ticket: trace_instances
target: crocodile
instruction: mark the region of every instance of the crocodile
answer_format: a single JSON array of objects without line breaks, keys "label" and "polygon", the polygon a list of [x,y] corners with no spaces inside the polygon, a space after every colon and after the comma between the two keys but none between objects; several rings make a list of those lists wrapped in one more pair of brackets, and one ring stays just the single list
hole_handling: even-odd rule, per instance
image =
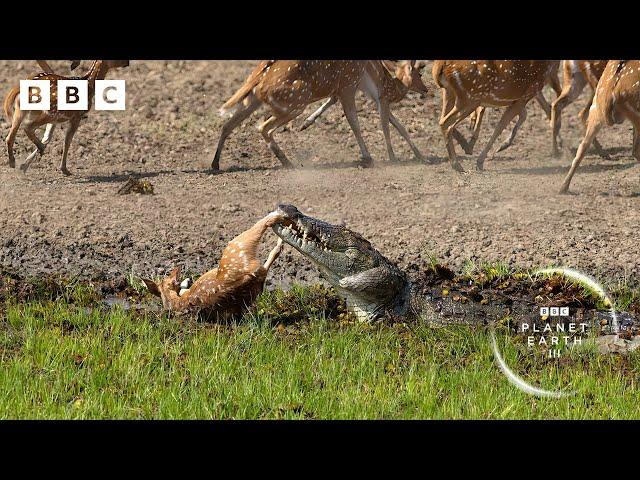
[{"label": "crocodile", "polygon": [[278,220],[271,228],[285,242],[300,252],[317,266],[321,274],[336,290],[340,296],[346,300],[348,310],[355,314],[360,320],[373,320],[388,314],[404,316],[414,313],[417,306],[413,301],[412,284],[404,272],[372,246],[370,242],[357,233],[342,225],[334,225],[303,214],[295,206],[282,204],[277,207]]}]

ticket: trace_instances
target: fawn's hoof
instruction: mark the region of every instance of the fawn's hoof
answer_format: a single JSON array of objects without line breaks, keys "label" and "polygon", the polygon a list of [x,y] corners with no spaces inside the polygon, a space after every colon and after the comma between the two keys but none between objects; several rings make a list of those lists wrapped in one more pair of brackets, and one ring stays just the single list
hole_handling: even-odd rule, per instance
[{"label": "fawn's hoof", "polygon": [[557,159],[562,157],[562,151],[559,149],[554,149],[556,150],[552,150],[552,157]]},{"label": "fawn's hoof", "polygon": [[66,176],[71,176],[71,172],[65,167],[66,168],[61,168],[60,171]]},{"label": "fawn's hoof", "polygon": [[23,173],[27,173],[25,172],[27,171],[29,166],[26,164],[22,164],[19,166],[19,170]]}]

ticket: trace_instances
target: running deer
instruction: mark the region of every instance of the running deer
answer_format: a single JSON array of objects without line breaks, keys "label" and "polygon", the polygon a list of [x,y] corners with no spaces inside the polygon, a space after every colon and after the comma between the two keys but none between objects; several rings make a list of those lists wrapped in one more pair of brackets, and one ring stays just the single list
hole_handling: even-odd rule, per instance
[{"label": "running deer", "polygon": [[234,238],[224,250],[218,267],[204,274],[193,283],[190,288],[181,290],[179,277],[181,271],[179,267],[172,270],[167,277],[157,282],[147,279],[143,280],[150,292],[162,299],[163,307],[167,310],[178,314],[197,313],[211,320],[224,320],[241,313],[252,304],[262,291],[268,271],[281,252],[283,243],[280,238],[263,265],[258,259],[257,252],[262,237],[268,228],[273,226],[282,219],[282,213],[272,212],[246,231]]},{"label": "running deer", "polygon": [[[563,74],[563,84],[561,93],[553,103],[551,109],[552,145],[552,155],[557,157],[561,155],[561,151],[558,145],[562,143],[560,136],[561,120],[561,114],[562,110],[575,101],[588,83],[591,89],[591,94],[587,104],[579,113],[579,117],[582,123],[586,126],[590,108],[598,82],[607,64],[607,60],[565,60],[562,62]],[[608,159],[608,155],[603,151],[602,147],[596,138],[593,138],[594,147],[600,156]]]},{"label": "running deer", "polygon": [[361,134],[355,104],[355,92],[365,70],[366,61],[337,60],[264,60],[256,67],[241,87],[220,109],[222,116],[235,107],[235,111],[223,127],[211,166],[212,170],[219,170],[221,153],[226,139],[231,133],[237,127],[264,103],[271,109],[271,116],[257,128],[270,149],[285,167],[292,167],[291,163],[275,141],[273,136],[276,129],[286,124],[301,114],[308,105],[319,100],[335,96],[340,100],[348,122],[357,140],[361,153],[361,164],[368,167],[373,163]]},{"label": "running deer", "polygon": [[[66,163],[69,147],[81,120],[88,112],[87,110],[72,110],[58,111],[57,106],[57,80],[88,80],[88,104],[90,110],[95,92],[95,81],[104,79],[110,69],[129,66],[129,60],[95,60],[87,73],[79,77],[67,77],[48,72],[42,72],[29,78],[36,80],[49,80],[51,108],[47,111],[22,111],[19,107],[19,87],[15,87],[9,91],[4,100],[4,114],[11,124],[10,131],[6,139],[10,167],[15,167],[15,159],[13,148],[16,136],[21,126],[30,140],[35,144],[36,148],[19,168],[25,173],[36,157],[44,154],[46,145],[50,142],[55,124],[68,123],[64,144],[62,159],[59,167],[63,174],[70,175]],[[51,123],[51,128],[47,127],[45,134],[42,141],[37,138],[35,129]]]},{"label": "running deer", "polygon": [[[390,139],[389,121],[405,140],[419,160],[424,160],[422,154],[412,141],[403,125],[395,117],[390,110],[390,105],[400,102],[410,90],[425,95],[430,94],[421,77],[421,69],[424,65],[418,67],[415,60],[401,62],[397,64],[391,61],[384,60],[380,61],[369,61],[363,77],[358,88],[366,93],[377,104],[380,116],[381,126],[384,136],[390,161],[395,162],[396,158]],[[331,97],[302,124],[300,131],[304,130],[314,123],[325,111],[338,101],[338,97]]]},{"label": "running deer", "polygon": [[500,150],[507,147],[526,118],[526,104],[540,93],[550,73],[557,66],[557,61],[513,60],[439,60],[434,62],[432,72],[435,83],[443,90],[443,106],[439,124],[444,136],[451,167],[460,172],[464,171],[457,158],[452,137],[455,126],[480,107],[507,107],[502,116],[491,138],[477,159],[477,170],[482,170],[486,158],[495,140],[515,116],[519,117],[510,139],[498,149]]},{"label": "running deer", "polygon": [[[482,106],[477,108],[475,112],[470,115],[471,121],[472,137],[468,142],[455,128],[452,132],[452,134],[466,154],[471,155],[479,136],[480,127],[482,122],[485,111],[485,107]],[[546,82],[554,91],[557,97],[561,94],[562,88],[558,79],[558,75],[559,63],[555,61],[553,66],[549,72]],[[541,90],[535,97],[535,99],[544,112],[548,120],[551,119],[551,106],[547,101]],[[496,153],[504,150],[512,144],[518,131],[519,125],[516,123],[509,137],[496,151]]]},{"label": "running deer", "polygon": [[568,193],[571,180],[590,145],[601,128],[605,124],[609,126],[629,120],[633,125],[633,144],[632,155],[640,162],[640,60],[609,60],[598,82],[588,116],[585,136],[579,146],[575,157],[560,189],[560,193]]}]

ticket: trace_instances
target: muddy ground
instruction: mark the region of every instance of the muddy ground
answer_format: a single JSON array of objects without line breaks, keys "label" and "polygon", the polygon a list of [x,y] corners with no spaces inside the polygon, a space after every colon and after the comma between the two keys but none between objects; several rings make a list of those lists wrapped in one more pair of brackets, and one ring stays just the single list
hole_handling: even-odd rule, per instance
[{"label": "muddy ground", "polygon": [[[433,256],[457,270],[468,261],[483,262],[500,261],[519,266],[567,265],[603,279],[639,278],[637,231],[640,223],[640,167],[630,155],[632,132],[629,123],[604,129],[599,138],[613,159],[604,160],[591,153],[585,159],[571,186],[575,195],[561,196],[556,194],[570,161],[570,152],[561,159],[551,158],[550,131],[544,113],[533,101],[528,108],[529,116],[513,146],[485,164],[484,173],[474,171],[475,157],[461,155],[468,174],[455,173],[445,161],[445,148],[437,122],[440,109],[440,94],[424,99],[412,94],[393,110],[432,165],[417,163],[400,137],[392,133],[400,163],[389,165],[373,104],[359,97],[359,115],[365,139],[378,165],[367,170],[353,166],[360,152],[339,107],[334,107],[312,128],[298,133],[301,117],[275,136],[292,161],[305,166],[292,171],[282,170],[254,127],[267,113],[259,111],[229,138],[221,162],[222,174],[208,172],[222,122],[216,111],[239,86],[256,62],[248,61],[132,61],[130,67],[109,76],[127,80],[127,112],[92,112],[77,132],[68,163],[73,176],[64,178],[57,169],[62,149],[63,132],[58,130],[44,157],[25,174],[7,167],[4,152],[0,169],[0,265],[28,274],[53,273],[86,277],[116,277],[129,274],[157,276],[177,264],[197,273],[214,267],[226,242],[282,202],[292,203],[304,212],[335,223],[343,222],[369,239],[382,253],[415,273]],[[270,272],[268,284],[286,286],[292,281],[315,282],[319,277],[314,267],[289,248]],[[583,133],[576,114],[586,101],[585,94],[562,115],[564,144],[575,150]],[[18,80],[37,70],[33,62],[0,61],[0,84],[4,93]],[[154,195],[116,195],[131,174],[144,176],[154,186]],[[477,150],[483,147],[498,119],[497,110],[488,113]],[[16,141],[19,164],[32,147],[22,132]],[[271,233],[264,244],[265,255],[276,239]],[[62,72],[68,71],[64,63],[52,62]],[[433,87],[429,69],[424,78]]]}]

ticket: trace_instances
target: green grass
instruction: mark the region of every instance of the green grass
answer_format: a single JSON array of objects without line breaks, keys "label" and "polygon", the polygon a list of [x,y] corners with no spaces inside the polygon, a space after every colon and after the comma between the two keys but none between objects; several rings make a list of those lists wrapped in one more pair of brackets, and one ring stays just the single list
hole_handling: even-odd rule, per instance
[{"label": "green grass", "polygon": [[532,398],[513,387],[495,365],[488,332],[481,327],[457,326],[438,327],[423,323],[394,323],[389,320],[368,325],[354,321],[325,289],[295,287],[289,292],[265,292],[251,313],[234,325],[215,325],[157,315],[97,307],[90,290],[76,286],[53,300],[40,299],[19,303],[10,299],[0,306],[3,318],[0,322],[0,418],[162,418],[225,418],[252,419],[295,418],[340,419],[451,418],[455,419],[552,418],[640,418],[640,394],[637,383],[640,367],[640,355],[602,356],[587,348],[568,356],[559,366],[529,355],[515,344],[502,352],[510,365],[518,365],[531,381],[547,389],[561,384],[579,392],[575,396],[559,399]]}]

